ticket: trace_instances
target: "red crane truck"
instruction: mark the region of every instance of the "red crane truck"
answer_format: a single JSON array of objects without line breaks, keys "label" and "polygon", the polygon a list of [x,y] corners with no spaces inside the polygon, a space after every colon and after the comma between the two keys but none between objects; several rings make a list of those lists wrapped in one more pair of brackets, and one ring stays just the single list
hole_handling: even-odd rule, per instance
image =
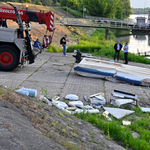
[{"label": "red crane truck", "polygon": [[[28,9],[18,9],[11,4],[9,3],[13,8],[10,8],[0,7],[0,20],[6,19],[10,19],[17,22],[19,26],[19,28],[17,29],[0,27],[0,70],[6,71],[10,71],[16,68],[19,64],[23,65],[24,62],[28,61],[30,65],[31,64],[34,63],[34,59],[35,59],[37,54],[34,54],[32,46],[31,37],[29,33],[30,29],[31,29],[29,23],[30,21],[35,22],[39,22],[39,24],[46,24],[47,28],[50,32],[54,32],[54,13],[50,11],[45,13],[40,11],[40,12],[29,11]],[[45,48],[51,43],[52,37],[53,36],[47,36],[45,35],[43,39],[43,48]],[[21,38],[19,37],[21,34]],[[25,24],[22,23],[25,22]]]}]

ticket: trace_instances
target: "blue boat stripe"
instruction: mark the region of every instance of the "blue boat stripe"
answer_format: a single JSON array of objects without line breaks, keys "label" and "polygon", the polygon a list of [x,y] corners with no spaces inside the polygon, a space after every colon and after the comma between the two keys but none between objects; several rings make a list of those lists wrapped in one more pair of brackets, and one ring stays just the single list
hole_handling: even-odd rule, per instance
[{"label": "blue boat stripe", "polygon": [[74,70],[77,71],[89,73],[99,75],[112,76],[115,74],[113,73],[111,73],[100,71],[93,69],[85,68],[77,66],[78,67],[74,67]]},{"label": "blue boat stripe", "polygon": [[116,79],[119,80],[130,83],[140,85],[143,83],[139,80],[135,80],[127,78],[121,76],[115,75]]}]

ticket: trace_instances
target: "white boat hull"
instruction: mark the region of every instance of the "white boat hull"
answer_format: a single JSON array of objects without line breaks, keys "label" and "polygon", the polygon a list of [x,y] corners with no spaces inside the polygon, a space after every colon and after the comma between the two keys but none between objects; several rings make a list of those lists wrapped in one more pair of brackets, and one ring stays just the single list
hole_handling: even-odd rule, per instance
[{"label": "white boat hull", "polygon": [[98,78],[106,79],[106,78],[110,77],[123,82],[127,82],[133,84],[139,85],[150,86],[150,69],[146,68],[139,67],[128,65],[121,64],[117,63],[100,60],[96,59],[84,58],[83,59],[74,69],[76,73],[82,76]]}]

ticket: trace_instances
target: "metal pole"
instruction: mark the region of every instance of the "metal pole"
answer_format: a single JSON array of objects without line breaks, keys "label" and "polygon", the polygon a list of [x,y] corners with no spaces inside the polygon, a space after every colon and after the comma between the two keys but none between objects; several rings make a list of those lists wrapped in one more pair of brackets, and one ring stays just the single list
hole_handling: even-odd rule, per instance
[{"label": "metal pole", "polygon": [[68,23],[68,7],[66,3],[67,15],[67,25]]},{"label": "metal pole", "polygon": [[84,18],[84,4],[83,6],[83,20]]}]

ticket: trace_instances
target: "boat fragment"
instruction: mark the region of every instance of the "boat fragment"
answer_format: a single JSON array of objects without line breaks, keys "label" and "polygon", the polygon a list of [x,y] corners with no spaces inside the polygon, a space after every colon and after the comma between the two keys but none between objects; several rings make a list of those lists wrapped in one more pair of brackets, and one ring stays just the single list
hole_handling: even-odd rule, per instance
[{"label": "boat fragment", "polygon": [[74,101],[78,100],[79,98],[77,95],[73,94],[69,94],[65,96],[65,100],[66,99]]},{"label": "boat fragment", "polygon": [[111,100],[111,104],[115,105],[119,107],[123,106],[121,105],[131,104],[132,103],[133,105],[134,101],[131,99],[118,99],[114,100]]},{"label": "boat fragment", "polygon": [[122,120],[122,124],[125,125],[131,125],[131,121]]},{"label": "boat fragment", "polygon": [[127,115],[129,115],[135,112],[135,111],[128,110],[124,109],[116,108],[107,107],[103,107],[105,111],[107,111],[114,117],[118,119],[119,119]]}]

